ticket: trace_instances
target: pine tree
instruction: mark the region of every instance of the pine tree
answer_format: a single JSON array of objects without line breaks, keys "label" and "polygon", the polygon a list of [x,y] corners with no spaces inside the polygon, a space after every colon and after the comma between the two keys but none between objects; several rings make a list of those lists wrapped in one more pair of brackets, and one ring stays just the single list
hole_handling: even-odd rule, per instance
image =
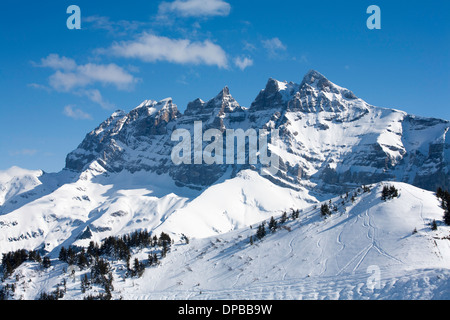
[{"label": "pine tree", "polygon": [[438,227],[437,226],[436,220],[433,220],[432,224],[431,222],[431,228],[433,231],[437,230]]},{"label": "pine tree", "polygon": [[321,215],[324,216],[331,215],[331,212],[328,205],[326,204],[322,204],[321,207]]},{"label": "pine tree", "polygon": [[262,224],[259,225],[256,235],[259,240],[260,240],[265,237],[266,233],[265,227],[263,222]]},{"label": "pine tree", "polygon": [[90,283],[89,285],[89,281],[86,273],[83,278],[82,276],[81,283],[81,289],[82,293],[85,293],[88,288],[89,290]]},{"label": "pine tree", "polygon": [[442,188],[440,187],[438,187],[436,194],[437,197],[441,199],[443,198],[444,192]]},{"label": "pine tree", "polygon": [[393,186],[390,186],[389,191],[389,195],[391,199],[396,198],[400,195],[398,195],[398,190],[394,187],[396,186],[391,185]]},{"label": "pine tree", "polygon": [[44,257],[42,264],[43,267],[47,269],[48,268],[51,266],[51,261],[49,257]]},{"label": "pine tree", "polygon": [[450,226],[450,211],[446,210],[444,216],[444,222],[445,224]]},{"label": "pine tree", "polygon": [[273,216],[272,216],[270,220],[269,225],[268,224],[269,230],[271,230],[273,232],[275,232],[277,228],[277,223]]},{"label": "pine tree", "polygon": [[59,254],[59,260],[63,262],[67,262],[67,250],[63,247],[62,247]]},{"label": "pine tree", "polygon": [[162,258],[166,257],[167,253],[169,249],[168,248],[169,245],[165,242],[163,242],[162,245],[161,256]]},{"label": "pine tree", "polygon": [[384,185],[382,192],[382,197],[380,198],[384,201],[391,200],[389,199],[397,198],[399,195],[398,190],[393,185],[389,186]]},{"label": "pine tree", "polygon": [[76,258],[76,254],[72,247],[69,247],[68,251],[67,249],[67,262],[69,265],[73,265],[75,264],[77,259]]},{"label": "pine tree", "polygon": [[140,263],[138,259],[139,258],[135,258],[134,262],[133,271],[133,275],[135,276],[139,274],[140,270]]},{"label": "pine tree", "polygon": [[284,212],[280,219],[280,223],[283,224],[287,221],[287,214],[288,213]]},{"label": "pine tree", "polygon": [[86,255],[85,250],[83,247],[82,250],[78,255],[77,258],[77,265],[82,269],[87,266],[88,266],[89,263],[87,258]]},{"label": "pine tree", "polygon": [[389,188],[388,186],[384,186],[382,192],[381,200],[382,199],[384,201],[386,201],[388,199],[389,195]]}]

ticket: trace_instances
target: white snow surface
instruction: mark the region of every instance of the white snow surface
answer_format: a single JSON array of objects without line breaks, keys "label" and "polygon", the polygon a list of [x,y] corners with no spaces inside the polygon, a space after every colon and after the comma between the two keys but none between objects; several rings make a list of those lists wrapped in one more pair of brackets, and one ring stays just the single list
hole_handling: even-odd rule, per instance
[{"label": "white snow surface", "polygon": [[38,170],[33,171],[24,169],[17,167],[13,167],[9,169],[4,171],[0,171],[0,206],[10,199],[25,192],[29,191],[33,189],[40,184],[39,178],[43,173],[42,171]]},{"label": "white snow surface", "polygon": [[[74,174],[64,170],[54,178],[57,182],[55,187],[32,190],[32,195],[22,194],[13,199],[14,204],[7,203],[0,212],[0,254],[20,249],[34,250],[39,248],[56,256],[61,246],[78,245],[87,245],[92,240],[98,242],[107,237],[130,233],[137,230],[144,230],[169,233],[175,238],[180,238],[182,234],[195,238],[212,236],[247,226],[265,219],[277,212],[295,207],[305,207],[318,201],[304,190],[299,192],[277,186],[255,172],[248,170],[242,172],[232,179],[224,179],[207,189],[199,191],[177,187],[169,176],[145,172],[112,174],[104,172],[99,166],[92,165],[90,169],[78,176],[69,177]],[[81,240],[77,238],[88,228],[93,232],[92,238]],[[268,190],[274,198],[267,197]]]},{"label": "white snow surface", "polygon": [[[113,298],[134,300],[141,299],[317,299],[450,299],[450,244],[449,240],[450,228],[442,224],[443,211],[434,193],[420,189],[404,183],[392,183],[399,191],[400,197],[386,201],[381,201],[381,192],[384,182],[371,186],[371,192],[356,191],[354,201],[344,196],[331,199],[331,207],[338,209],[325,219],[320,215],[320,203],[303,208],[297,221],[290,219],[275,232],[270,232],[261,241],[255,238],[257,223],[252,222],[251,227],[240,225],[235,230],[202,238],[192,239],[189,244],[177,240],[159,266],[149,267],[141,278],[123,278],[124,263],[114,262],[114,287]],[[80,279],[87,271],[77,271],[74,279],[65,272],[67,265],[54,259],[52,267],[45,272],[34,263],[24,263],[7,282],[18,278],[15,298],[34,299],[42,292],[51,292],[63,279],[67,279],[67,292],[64,299],[82,299],[84,295],[80,290]],[[252,175],[248,174],[217,185],[218,191],[211,190],[200,195],[209,204],[212,216],[216,207],[227,207],[218,202],[217,194],[228,188],[246,190],[246,179],[252,179]],[[181,208],[178,214],[195,215],[197,208],[195,201],[183,206],[188,200],[173,195],[168,199],[151,200],[149,195],[146,205],[142,199],[141,206]],[[268,205],[261,200],[261,206],[268,210],[266,217],[272,215],[279,219],[280,210],[269,211],[278,205],[278,190],[263,199],[272,203]],[[141,205],[133,203],[144,190],[126,191],[131,198],[127,204],[130,214]],[[438,222],[438,231],[432,231],[429,224],[434,220]],[[99,197],[111,191],[105,186],[97,192]],[[141,259],[146,256],[145,249],[134,254]],[[252,246],[249,241],[250,235],[255,240]],[[180,230],[186,221],[180,220]],[[167,221],[174,217],[176,213],[172,213]],[[116,203],[123,200],[118,196]],[[118,194],[124,191],[113,191]]]}]

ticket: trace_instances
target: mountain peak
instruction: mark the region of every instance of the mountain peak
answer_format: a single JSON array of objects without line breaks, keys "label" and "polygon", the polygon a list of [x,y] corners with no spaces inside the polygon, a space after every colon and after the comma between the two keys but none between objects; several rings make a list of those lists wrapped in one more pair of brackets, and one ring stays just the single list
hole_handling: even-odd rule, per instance
[{"label": "mountain peak", "polygon": [[329,83],[329,80],[323,75],[317,71],[315,70],[310,70],[304,77],[302,83],[302,85],[307,84],[312,85],[325,82]]},{"label": "mountain peak", "polygon": [[218,94],[217,96],[206,103],[206,108],[215,108],[219,107],[222,111],[232,112],[236,107],[240,106],[239,105],[235,99],[234,99],[230,93],[228,86],[225,86]]},{"label": "mountain peak", "polygon": [[111,118],[116,118],[126,116],[126,112],[122,110],[116,110],[111,116]]},{"label": "mountain peak", "polygon": [[230,96],[231,97],[230,91],[228,87],[229,86],[225,86],[212,100],[223,100],[225,98]]},{"label": "mountain peak", "polygon": [[230,95],[230,91],[228,87],[229,86],[225,86],[222,90],[222,95],[225,96]]},{"label": "mountain peak", "polygon": [[300,86],[301,90],[307,90],[305,91],[315,90],[321,92],[325,92],[332,93],[340,95],[344,98],[349,100],[353,100],[357,99],[353,92],[345,88],[339,86],[335,84],[330,81],[323,75],[315,70],[310,70],[304,77],[302,82]]}]

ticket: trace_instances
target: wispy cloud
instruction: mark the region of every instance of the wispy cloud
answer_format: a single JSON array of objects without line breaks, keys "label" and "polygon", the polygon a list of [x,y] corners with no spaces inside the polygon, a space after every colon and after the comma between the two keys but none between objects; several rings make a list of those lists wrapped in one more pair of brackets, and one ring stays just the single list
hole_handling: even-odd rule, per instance
[{"label": "wispy cloud", "polygon": [[28,87],[36,89],[43,90],[49,92],[53,91],[52,90],[50,87],[40,84],[35,83],[31,83],[27,85]]},{"label": "wispy cloud", "polygon": [[220,68],[228,68],[228,60],[225,51],[218,45],[208,40],[204,41],[199,41],[193,42],[187,39],[173,39],[155,35],[145,32],[139,36],[136,40],[119,42],[114,44],[109,49],[98,51],[102,53],[109,53],[119,57],[130,58],[135,58],[145,62],[153,62],[164,61],[172,63],[181,64],[205,65],[216,66]]},{"label": "wispy cloud", "polygon": [[14,150],[9,152],[9,155],[12,156],[33,156],[39,151],[35,149],[22,149],[20,150]]},{"label": "wispy cloud", "polygon": [[35,66],[42,67],[51,68],[57,70],[64,70],[68,71],[76,69],[77,65],[75,61],[72,59],[65,57],[60,57],[59,55],[55,54],[51,54],[45,58],[41,58],[41,63],[39,64],[34,63]]},{"label": "wispy cloud", "polygon": [[126,89],[136,82],[136,79],[130,74],[120,67],[114,64],[102,65],[89,63],[84,65],[77,66],[75,70],[69,72],[58,70],[50,77],[49,82],[54,89],[62,91],[69,91],[75,88],[82,87],[97,83],[105,85],[113,85],[122,90]]},{"label": "wispy cloud", "polygon": [[80,95],[85,96],[92,101],[100,105],[103,109],[110,110],[114,109],[117,107],[115,105],[107,101],[105,101],[100,91],[96,89],[91,89],[87,90],[80,90],[79,93]]},{"label": "wispy cloud", "polygon": [[282,42],[279,38],[275,37],[275,38],[263,40],[262,43],[263,47],[267,50],[270,57],[276,57],[281,53],[287,50],[287,47]]},{"label": "wispy cloud", "polygon": [[106,109],[113,109],[113,105],[104,100],[99,90],[91,87],[99,84],[104,86],[111,85],[120,90],[129,90],[138,80],[129,72],[113,63],[109,64],[100,64],[90,63],[82,65],[77,64],[75,60],[55,54],[51,54],[45,58],[41,59],[40,63],[33,63],[34,66],[39,67],[51,68],[55,71],[49,78],[48,83],[49,87],[39,84],[29,84],[30,88],[45,89],[48,91],[55,90],[59,92],[69,92],[80,96],[84,96]]},{"label": "wispy cloud", "polygon": [[170,2],[162,2],[159,6],[159,10],[158,12],[159,16],[165,16],[168,14],[175,14],[182,17],[201,17],[224,16],[228,16],[231,10],[230,4],[222,0],[177,0]]},{"label": "wispy cloud", "polygon": [[252,66],[253,65],[253,61],[251,58],[245,57],[236,57],[234,60],[235,65],[240,69],[243,71],[244,70],[248,67]]},{"label": "wispy cloud", "polygon": [[84,25],[88,24],[87,25],[87,29],[105,30],[112,35],[117,36],[123,36],[128,34],[132,32],[136,32],[140,28],[147,25],[148,23],[137,21],[130,21],[126,20],[112,21],[109,17],[103,16],[93,15],[95,16],[88,16],[83,18]]},{"label": "wispy cloud", "polygon": [[92,116],[90,114],[86,113],[80,109],[74,108],[73,106],[69,105],[68,105],[64,107],[63,114],[66,115],[66,116],[76,120],[92,120]]},{"label": "wispy cloud", "polygon": [[[66,57],[61,57],[56,54],[51,54],[47,57],[42,59],[40,64],[33,63],[36,66],[54,69],[56,71],[49,77],[49,83],[52,88],[58,91],[68,92],[69,91],[78,88],[82,88],[92,84],[113,85],[120,89],[125,90],[137,82],[137,79],[127,71],[113,63],[109,64],[98,64],[90,63],[82,65],[78,65],[74,60]],[[33,84],[32,86],[36,87],[41,85]]]}]

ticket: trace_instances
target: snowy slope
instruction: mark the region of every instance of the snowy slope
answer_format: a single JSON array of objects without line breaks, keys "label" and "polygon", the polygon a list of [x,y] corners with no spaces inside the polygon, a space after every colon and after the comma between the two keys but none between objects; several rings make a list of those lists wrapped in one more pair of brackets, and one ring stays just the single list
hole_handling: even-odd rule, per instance
[{"label": "snowy slope", "polygon": [[[403,183],[394,183],[400,191],[400,197],[385,202],[380,199],[382,183],[372,187],[370,192],[358,191],[353,204],[350,198],[339,197],[332,199],[332,206],[336,205],[338,210],[325,220],[320,214],[320,209],[312,207],[301,211],[299,219],[289,221],[276,231],[250,246],[249,237],[255,235],[255,228],[244,228],[209,238],[193,240],[188,244],[176,243],[160,266],[147,268],[142,278],[121,279],[121,264],[116,265],[113,297],[128,299],[450,299],[450,241],[444,238],[449,236],[450,228],[441,224],[442,210],[434,194]],[[63,273],[64,264],[56,262],[49,272],[40,271],[32,264],[23,265],[16,271],[24,280],[33,279],[29,283],[21,281],[16,294],[30,300],[43,291],[49,292],[68,275]],[[83,296],[79,290],[79,277],[87,271],[78,271],[74,281],[69,281],[66,299],[79,299]],[[436,218],[439,229],[433,232],[428,224]]]},{"label": "snowy slope", "polygon": [[[21,249],[33,250],[38,249],[58,255],[60,246],[80,245],[85,247],[91,241],[99,242],[106,237],[130,233],[136,230],[163,231],[178,239],[182,233],[191,237],[207,237],[246,226],[268,218],[274,211],[288,210],[293,207],[305,207],[318,201],[313,197],[308,195],[307,191],[296,192],[291,189],[279,187],[250,170],[243,171],[236,178],[226,179],[207,189],[198,191],[183,187],[177,187],[167,175],[159,175],[147,172],[123,172],[115,174],[106,173],[98,166],[98,172],[92,168],[70,182],[63,184],[51,193],[42,194],[34,200],[25,203],[17,209],[0,217],[0,253]],[[89,228],[92,233],[91,237],[84,239],[79,238]],[[272,197],[266,196],[269,191]]]},{"label": "snowy slope", "polygon": [[[196,242],[189,246],[182,246],[172,253],[159,269],[146,272],[136,291],[130,298],[209,298],[298,299],[403,298],[417,298],[450,297],[450,289],[443,286],[449,283],[450,241],[436,239],[449,236],[450,228],[441,226],[438,231],[431,231],[429,224],[433,220],[441,220],[443,213],[434,194],[405,184],[396,183],[401,197],[387,202],[380,201],[382,185],[377,185],[371,192],[358,195],[353,205],[349,199],[342,205],[342,199],[337,198],[333,201],[338,207],[338,212],[325,220],[320,216],[319,209],[310,209],[302,211],[299,221],[290,222],[286,225],[291,231],[281,229],[251,246],[248,242],[249,236],[255,234],[255,229],[246,229]],[[374,266],[380,270],[380,290],[371,290],[367,282],[371,274],[368,268]],[[415,228],[418,232],[413,234]]]},{"label": "snowy slope", "polygon": [[0,171],[0,206],[10,199],[25,192],[29,191],[33,189],[37,186],[41,184],[39,177],[44,173],[41,171],[35,171],[27,170],[17,167],[13,167],[9,169],[4,171]]},{"label": "snowy slope", "polygon": [[[161,266],[147,272],[143,278],[116,284],[122,296],[132,298],[202,297],[303,298],[373,298],[396,297],[403,290],[417,286],[417,297],[438,297],[437,287],[445,283],[450,252],[447,227],[441,226],[439,232],[430,232],[428,225],[433,219],[441,220],[443,212],[433,193],[415,187],[431,190],[450,187],[450,146],[447,140],[450,121],[412,116],[401,111],[371,106],[348,90],[333,83],[316,71],[309,71],[300,84],[270,80],[249,108],[241,107],[226,87],[215,97],[206,102],[200,99],[191,102],[183,115],[170,98],[159,101],[147,100],[129,112],[117,111],[87,135],[79,147],[67,156],[65,170],[52,174],[15,168],[0,173],[0,254],[19,249],[37,250],[55,259],[62,246],[87,246],[90,241],[100,242],[107,237],[128,234],[137,230],[147,230],[157,234],[165,232],[178,242],[186,235],[192,240],[189,246],[177,244]],[[280,157],[278,172],[273,175],[260,176],[261,164],[175,165],[170,158],[172,147],[171,134],[175,129],[184,128],[193,133],[193,122],[203,121],[203,129],[279,129],[280,139],[269,144],[270,151]],[[292,208],[303,210],[299,221],[290,221],[285,228],[250,247],[247,241],[258,223]],[[402,190],[400,198],[384,203],[379,200],[380,184],[371,192],[360,194],[354,204],[338,196],[360,185],[386,181],[402,181],[395,184]],[[52,288],[61,278],[63,264],[57,264],[52,274],[37,271],[28,264],[17,270],[38,281],[28,296]],[[384,278],[384,292],[369,292],[363,286],[370,266],[378,266]],[[338,211],[324,222],[319,213],[319,200],[336,202]],[[69,297],[80,298],[75,288]],[[414,291],[399,297],[414,297]],[[437,280],[435,274],[445,274]]]},{"label": "snowy slope", "polygon": [[206,237],[227,232],[254,224],[270,217],[276,212],[280,213],[291,208],[303,208],[318,202],[314,197],[310,196],[306,190],[296,191],[278,186],[251,170],[243,170],[236,177],[214,185],[207,189],[203,193],[170,216],[161,227],[161,231],[167,230],[176,234],[184,234],[191,237]]}]

